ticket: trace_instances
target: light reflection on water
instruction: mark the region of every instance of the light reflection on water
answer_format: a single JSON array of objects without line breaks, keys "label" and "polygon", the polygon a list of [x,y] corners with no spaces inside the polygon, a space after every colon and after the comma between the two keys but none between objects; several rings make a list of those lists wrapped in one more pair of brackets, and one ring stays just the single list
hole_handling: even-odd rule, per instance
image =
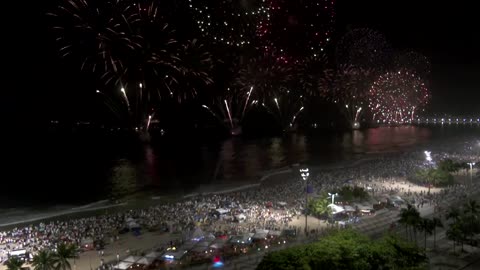
[{"label": "light reflection on water", "polygon": [[[124,141],[115,142],[109,138],[101,141],[96,138],[73,141],[55,139],[41,144],[37,149],[29,149],[27,160],[21,152],[11,155],[10,160],[13,164],[7,166],[17,175],[15,181],[6,181],[0,192],[0,204],[10,201],[26,200],[78,204],[124,195],[143,188],[163,194],[172,194],[176,192],[190,192],[202,186],[222,184],[226,185],[250,183],[258,179],[262,172],[298,163],[306,163],[316,166],[333,164],[347,160],[358,159],[377,153],[401,152],[425,146],[432,142],[479,134],[479,128],[431,128],[407,126],[403,127],[379,128],[340,133],[322,133],[306,135],[298,134],[289,134],[282,137],[255,139],[231,138],[224,141],[206,143],[183,139],[171,139],[155,142],[150,145],[130,145]],[[13,194],[10,190],[20,190],[19,194]]]}]

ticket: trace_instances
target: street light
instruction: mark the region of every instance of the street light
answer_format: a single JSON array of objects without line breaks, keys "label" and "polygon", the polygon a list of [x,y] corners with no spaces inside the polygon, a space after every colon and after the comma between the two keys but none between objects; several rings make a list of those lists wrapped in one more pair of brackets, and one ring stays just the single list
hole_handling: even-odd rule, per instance
[{"label": "street light", "polygon": [[426,159],[428,162],[432,162],[431,151],[424,151],[426,158]]},{"label": "street light", "polygon": [[305,182],[305,205],[304,209],[305,213],[305,234],[307,234],[307,217],[308,199],[308,185],[309,169],[307,168],[303,168],[299,170],[302,178]]},{"label": "street light", "polygon": [[332,199],[332,204],[334,204],[335,195],[336,196],[338,196],[338,193],[335,193],[331,194],[333,193],[328,193],[328,194]]},{"label": "street light", "polygon": [[475,162],[471,162],[466,164],[470,165],[470,171],[471,181],[471,185],[473,182],[473,165],[474,167],[476,163]]}]

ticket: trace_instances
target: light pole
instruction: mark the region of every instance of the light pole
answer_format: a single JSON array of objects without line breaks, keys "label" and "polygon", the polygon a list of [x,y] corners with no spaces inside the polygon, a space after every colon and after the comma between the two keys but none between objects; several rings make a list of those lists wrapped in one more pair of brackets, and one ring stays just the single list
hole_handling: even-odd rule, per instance
[{"label": "light pole", "polygon": [[476,163],[475,162],[471,162],[466,164],[470,165],[470,171],[471,185],[473,182],[473,165],[474,167]]},{"label": "light pole", "polygon": [[332,199],[332,204],[334,204],[335,195],[336,196],[338,196],[338,193],[328,193],[329,197],[330,195]]},{"label": "light pole", "polygon": [[432,162],[431,152],[429,151],[424,151],[426,158],[427,162],[430,163]]},{"label": "light pole", "polygon": [[299,170],[302,178],[305,182],[305,205],[304,209],[305,213],[305,234],[307,234],[307,217],[308,199],[308,184],[309,170],[308,168],[304,168]]}]

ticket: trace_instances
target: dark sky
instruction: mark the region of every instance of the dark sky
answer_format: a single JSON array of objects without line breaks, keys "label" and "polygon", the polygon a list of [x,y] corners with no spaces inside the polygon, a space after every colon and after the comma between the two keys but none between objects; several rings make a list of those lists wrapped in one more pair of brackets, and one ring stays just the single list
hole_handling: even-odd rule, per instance
[{"label": "dark sky", "polygon": [[[381,1],[357,0],[338,0],[337,16],[339,33],[348,27],[369,27],[383,32],[395,48],[402,49],[412,48],[430,57],[432,64],[431,88],[434,97],[430,110],[454,113],[480,113],[480,59],[479,48],[480,24],[475,19],[474,1],[386,0]],[[82,88],[82,81],[75,71],[67,68],[57,56],[46,22],[45,13],[54,2],[50,0],[28,1],[14,1],[17,6],[10,8],[8,28],[4,34],[7,45],[2,52],[6,76],[1,93],[1,114],[5,119],[15,121],[28,119],[33,122],[51,118],[88,118],[92,112],[92,95]]]},{"label": "dark sky", "polygon": [[467,114],[475,112],[480,113],[480,42],[480,24],[476,18],[474,1],[434,1],[428,0],[378,1],[365,0],[361,1],[351,0],[338,0],[338,17],[339,28],[349,25],[354,27],[363,26],[368,26],[383,32],[395,48],[400,49],[410,48],[418,51],[431,58],[432,66],[431,89],[433,96],[431,110],[437,112],[444,111],[448,113],[463,113]]}]

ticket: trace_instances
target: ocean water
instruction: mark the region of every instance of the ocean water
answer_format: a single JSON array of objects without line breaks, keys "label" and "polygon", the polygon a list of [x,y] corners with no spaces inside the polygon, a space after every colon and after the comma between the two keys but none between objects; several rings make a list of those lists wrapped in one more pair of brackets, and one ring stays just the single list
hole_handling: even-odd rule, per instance
[{"label": "ocean water", "polygon": [[0,214],[4,221],[48,213],[76,211],[82,211],[81,205],[95,206],[90,204],[108,199],[121,197],[141,191],[157,196],[176,194],[180,196],[205,190],[225,189],[257,183],[265,172],[298,163],[303,163],[316,167],[336,165],[372,157],[378,154],[401,152],[427,148],[433,144],[448,144],[449,140],[480,138],[480,126],[454,126],[440,127],[419,127],[411,126],[375,128],[341,133],[315,132],[307,134],[288,134],[284,136],[255,139],[247,139],[240,137],[223,140],[211,140],[193,137],[163,137],[148,144],[134,142],[130,139],[120,136],[91,133],[69,134],[53,132],[37,137],[24,136],[20,139],[13,139],[7,142],[8,146],[4,148],[1,173],[0,202]]}]

